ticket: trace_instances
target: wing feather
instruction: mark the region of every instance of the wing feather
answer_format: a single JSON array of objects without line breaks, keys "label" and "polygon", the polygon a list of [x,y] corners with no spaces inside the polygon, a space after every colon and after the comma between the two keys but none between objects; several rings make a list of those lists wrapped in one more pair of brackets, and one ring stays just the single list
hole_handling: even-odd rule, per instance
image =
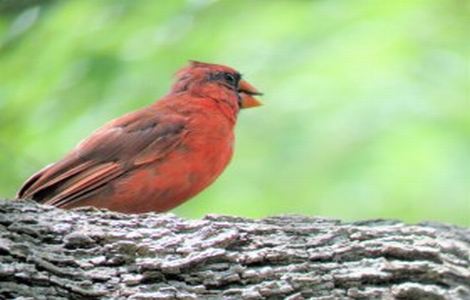
[{"label": "wing feather", "polygon": [[56,195],[45,202],[45,204],[60,206],[71,203],[73,201],[78,201],[80,197],[88,193],[101,187],[108,182],[117,177],[123,174],[123,170],[116,163],[106,163],[88,169],[87,171],[72,179],[65,182]]},{"label": "wing feather", "polygon": [[162,159],[172,150],[179,145],[182,139],[187,132],[185,126],[188,118],[175,114],[163,113],[149,107],[109,122],[92,134],[61,160],[45,168],[28,179],[18,193],[18,199],[30,198],[39,202],[58,206],[62,206],[79,200],[96,191],[125,173],[142,165]]},{"label": "wing feather", "polygon": [[36,193],[40,191],[48,188],[87,169],[92,165],[93,161],[87,161],[83,163],[69,169],[65,169],[59,164],[53,164],[49,165],[35,174],[30,178],[27,181],[23,186],[18,193],[18,198],[29,198]]}]

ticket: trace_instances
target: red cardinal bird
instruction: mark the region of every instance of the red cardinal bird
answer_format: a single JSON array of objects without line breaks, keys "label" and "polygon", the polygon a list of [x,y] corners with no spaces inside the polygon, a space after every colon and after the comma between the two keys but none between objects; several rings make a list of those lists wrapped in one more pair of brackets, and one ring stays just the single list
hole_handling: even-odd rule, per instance
[{"label": "red cardinal bird", "polygon": [[197,194],[214,181],[229,163],[233,152],[234,129],[239,109],[261,105],[254,95],[261,95],[255,88],[241,78],[241,74],[230,67],[193,61],[190,65],[177,73],[177,78],[168,95],[152,105],[110,121],[79,144],[61,160],[46,167],[28,179],[19,190],[17,197],[21,199],[32,199],[39,202],[64,208],[91,206],[127,213],[139,213],[151,211],[163,212],[173,208]]}]

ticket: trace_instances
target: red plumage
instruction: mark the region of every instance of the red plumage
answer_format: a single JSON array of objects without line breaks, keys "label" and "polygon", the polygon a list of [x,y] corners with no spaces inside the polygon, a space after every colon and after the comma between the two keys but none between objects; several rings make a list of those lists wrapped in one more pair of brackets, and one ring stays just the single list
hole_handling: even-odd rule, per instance
[{"label": "red plumage", "polygon": [[27,180],[18,192],[18,198],[29,199],[64,208],[91,206],[129,213],[138,213],[150,211],[166,211],[180,204],[198,193],[214,181],[226,167],[230,160],[233,152],[234,128],[239,109],[261,105],[253,95],[259,95],[256,89],[242,79],[238,72],[226,66],[196,62],[191,62],[189,66],[178,72],[176,81],[168,95],[151,105],[108,122],[79,144],[61,160],[44,168]]}]

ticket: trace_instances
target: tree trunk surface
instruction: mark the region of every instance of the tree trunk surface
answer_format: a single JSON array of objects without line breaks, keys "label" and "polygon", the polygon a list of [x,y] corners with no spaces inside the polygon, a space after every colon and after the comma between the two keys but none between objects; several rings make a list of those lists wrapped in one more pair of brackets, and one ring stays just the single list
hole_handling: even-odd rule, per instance
[{"label": "tree trunk surface", "polygon": [[408,225],[398,221],[376,220],[348,223],[330,219],[286,215],[257,220],[228,216],[210,215],[201,220],[185,220],[170,214],[155,214],[128,215],[90,208],[66,211],[25,201],[0,201],[0,299],[267,299],[470,299],[470,229],[435,223]]}]

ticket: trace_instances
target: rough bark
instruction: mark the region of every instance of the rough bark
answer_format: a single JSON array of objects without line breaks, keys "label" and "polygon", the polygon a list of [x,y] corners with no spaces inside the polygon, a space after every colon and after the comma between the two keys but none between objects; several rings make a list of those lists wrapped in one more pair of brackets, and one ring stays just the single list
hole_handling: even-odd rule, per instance
[{"label": "rough bark", "polygon": [[284,216],[255,220],[235,217],[210,215],[201,220],[185,220],[170,214],[158,214],[126,215],[88,208],[72,211],[65,211],[24,201],[0,201],[0,298],[69,299],[109,298],[116,299],[366,299],[470,299],[470,229],[447,225],[431,223],[408,225],[398,221],[380,220],[346,223],[337,220],[296,216]]}]

